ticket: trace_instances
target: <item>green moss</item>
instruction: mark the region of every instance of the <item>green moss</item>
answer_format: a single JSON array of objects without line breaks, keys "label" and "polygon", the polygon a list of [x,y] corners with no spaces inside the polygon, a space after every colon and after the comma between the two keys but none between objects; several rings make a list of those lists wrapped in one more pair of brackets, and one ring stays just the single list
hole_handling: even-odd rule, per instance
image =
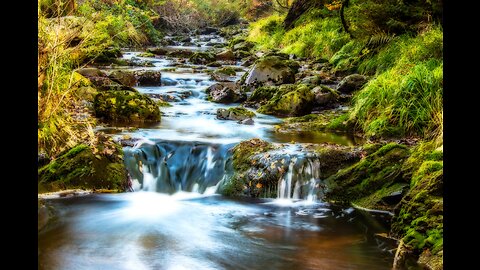
[{"label": "green moss", "polygon": [[215,55],[209,52],[194,52],[189,58],[190,62],[194,64],[205,64],[210,63],[215,61],[216,59]]},{"label": "green moss", "polygon": [[105,189],[123,191],[125,190],[127,181],[127,173],[123,162],[121,146],[116,145],[112,140],[103,140],[94,147],[90,147],[83,144],[78,145],[60,155],[53,161],[38,170],[39,182],[39,192],[45,192],[62,190],[67,189]]},{"label": "green moss", "polygon": [[282,85],[279,90],[266,104],[261,106],[258,110],[259,113],[270,114],[284,116],[299,116],[311,113],[310,112],[313,107],[314,95],[309,87],[305,85],[301,84],[299,85]]},{"label": "green moss", "polygon": [[172,105],[168,102],[167,101],[159,100],[158,102],[157,100],[157,105],[160,107],[171,107],[174,105]]},{"label": "green moss", "polygon": [[264,103],[271,99],[275,94],[278,90],[278,87],[272,86],[264,86],[256,88],[251,95],[248,99],[249,102],[255,102]]},{"label": "green moss", "polygon": [[326,181],[331,189],[326,195],[326,199],[339,202],[346,203],[354,202],[368,208],[392,210],[393,206],[382,202],[382,198],[397,190],[398,186],[404,186],[408,185],[408,181],[402,177],[402,165],[409,155],[409,150],[406,146],[394,143],[390,143],[383,146],[357,163],[347,168],[343,169],[326,179]]},{"label": "green moss", "polygon": [[251,166],[250,159],[251,157],[256,154],[267,151],[273,148],[271,144],[265,141],[256,138],[249,140],[241,142],[233,148],[233,166],[236,171],[245,171]]},{"label": "green moss", "polygon": [[140,57],[155,57],[155,54],[154,54],[150,52],[143,52],[138,55]]},{"label": "green moss", "polygon": [[214,73],[222,74],[230,76],[235,76],[236,74],[235,68],[231,67],[224,67],[220,68],[214,71]]},{"label": "green moss", "polygon": [[255,117],[255,113],[243,107],[233,107],[228,109],[228,111],[232,114],[239,116],[245,116],[249,118]]},{"label": "green moss", "polygon": [[108,121],[130,122],[134,121],[147,122],[155,122],[160,121],[160,112],[157,104],[152,99],[145,95],[139,93],[128,91],[107,91],[98,93],[95,97],[94,104],[95,115]]}]

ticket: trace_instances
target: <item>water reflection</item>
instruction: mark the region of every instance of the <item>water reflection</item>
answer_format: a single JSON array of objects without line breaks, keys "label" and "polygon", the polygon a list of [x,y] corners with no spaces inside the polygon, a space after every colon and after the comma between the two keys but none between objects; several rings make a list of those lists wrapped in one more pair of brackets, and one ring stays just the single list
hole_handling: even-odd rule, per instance
[{"label": "water reflection", "polygon": [[[39,234],[39,257],[40,269],[390,269],[393,258],[392,254],[383,252],[372,238],[373,233],[387,231],[369,216],[322,203],[280,205],[270,200],[230,200],[217,195],[211,196],[182,192],[171,196],[157,193],[138,192],[125,194],[107,194],[49,200],[49,204],[59,210],[57,222]],[[313,217],[321,212],[327,217],[320,219]],[[301,210],[307,215],[298,215]]]}]

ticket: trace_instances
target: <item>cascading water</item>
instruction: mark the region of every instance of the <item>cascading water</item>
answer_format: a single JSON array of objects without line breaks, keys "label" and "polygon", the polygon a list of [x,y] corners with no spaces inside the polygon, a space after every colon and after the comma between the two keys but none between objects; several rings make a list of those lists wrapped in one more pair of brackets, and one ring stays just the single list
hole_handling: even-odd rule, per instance
[{"label": "cascading water", "polygon": [[301,151],[293,154],[289,154],[286,159],[289,160],[288,168],[281,178],[279,179],[277,189],[277,199],[286,200],[299,200],[316,201],[318,197],[317,194],[322,191],[320,188],[320,162],[317,156],[312,153],[303,154]]},{"label": "cascading water", "polygon": [[210,194],[215,192],[220,181],[226,178],[232,172],[231,159],[231,154],[229,150],[232,146],[231,144],[215,144],[196,142],[168,141],[161,141],[153,143],[143,143],[137,146],[124,148],[125,163],[133,182],[132,186],[135,191],[139,190],[173,194],[174,193],[180,191],[196,192],[204,194],[206,193]]}]

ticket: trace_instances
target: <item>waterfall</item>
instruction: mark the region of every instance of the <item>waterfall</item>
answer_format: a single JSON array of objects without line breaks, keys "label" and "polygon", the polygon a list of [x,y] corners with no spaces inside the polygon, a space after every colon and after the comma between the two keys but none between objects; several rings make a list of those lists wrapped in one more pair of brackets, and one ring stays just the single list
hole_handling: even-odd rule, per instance
[{"label": "waterfall", "polygon": [[320,179],[320,163],[318,157],[312,154],[304,155],[299,154],[290,158],[290,162],[287,170],[279,180],[277,188],[277,199],[288,200],[299,200],[316,201],[318,198],[317,193],[321,190],[319,189]]},{"label": "waterfall", "polygon": [[197,142],[171,141],[159,141],[154,143],[144,143],[134,147],[125,147],[124,151],[125,163],[133,182],[132,186],[135,191],[139,190],[172,194],[179,191],[183,191],[213,194],[218,187],[219,182],[233,171],[231,163],[231,154],[228,150],[233,146],[230,144],[216,144]]}]

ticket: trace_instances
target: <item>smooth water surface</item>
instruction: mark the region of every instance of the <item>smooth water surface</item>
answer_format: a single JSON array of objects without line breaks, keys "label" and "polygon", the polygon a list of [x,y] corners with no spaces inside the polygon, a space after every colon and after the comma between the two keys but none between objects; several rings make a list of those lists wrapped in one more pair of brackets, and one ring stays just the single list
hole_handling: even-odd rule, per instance
[{"label": "smooth water surface", "polygon": [[104,194],[48,200],[58,211],[58,220],[49,225],[49,229],[39,235],[39,269],[240,269],[390,269],[393,256],[384,245],[373,237],[374,233],[386,231],[380,221],[357,210],[339,208],[327,204],[270,200],[232,200],[218,195],[210,196],[182,192],[172,195],[150,192],[137,192],[112,195]]}]

